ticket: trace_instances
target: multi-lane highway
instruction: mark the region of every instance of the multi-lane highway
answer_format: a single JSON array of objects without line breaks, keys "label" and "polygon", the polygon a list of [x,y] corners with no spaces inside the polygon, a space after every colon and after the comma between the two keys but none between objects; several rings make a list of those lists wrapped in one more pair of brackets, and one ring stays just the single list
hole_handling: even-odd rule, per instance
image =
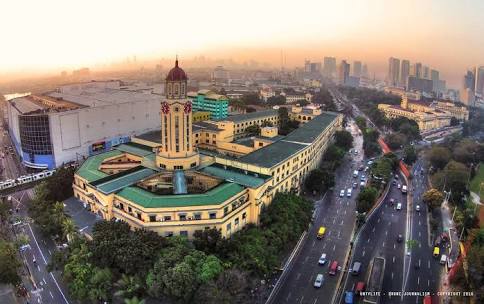
[{"label": "multi-lane highway", "polygon": [[[352,173],[362,161],[362,138],[358,134],[358,129],[351,120],[349,127],[355,139],[354,148],[358,150],[358,154],[351,153],[345,157],[345,161],[336,172],[336,184],[333,191],[328,191],[325,197],[315,202],[315,218],[307,238],[294,262],[292,270],[283,283],[273,303],[331,303],[341,272],[339,272],[334,276],[328,275],[329,265],[336,260],[341,265],[344,261],[348,251],[350,239],[352,235],[355,221],[355,199],[359,191],[358,187],[354,189],[352,187],[356,179],[352,177]],[[314,288],[313,284],[318,274],[324,274],[324,282],[321,288]],[[317,231],[322,226],[327,229],[323,240],[317,240]],[[323,253],[326,253],[328,262],[322,266],[318,265],[318,261]],[[347,197],[346,190],[352,188],[352,197]],[[340,190],[345,190],[345,195],[340,197]]]},{"label": "multi-lane highway", "polygon": [[[354,290],[358,282],[366,282],[369,275],[370,264],[374,257],[383,257],[386,262],[382,288],[383,294],[388,291],[401,291],[403,288],[403,272],[405,253],[405,232],[407,224],[407,214],[408,207],[406,202],[407,198],[397,186],[405,184],[402,176],[395,180],[395,185],[391,185],[386,197],[367,219],[367,222],[361,227],[356,239],[352,256],[350,260],[349,267],[351,268],[355,262],[361,262],[360,274],[355,275],[347,273],[342,291],[347,291]],[[390,299],[386,299],[380,298],[381,303],[391,303]],[[344,300],[340,293],[340,302],[344,304]],[[397,209],[397,204],[401,204],[401,210]],[[402,239],[398,240],[400,234]]]}]

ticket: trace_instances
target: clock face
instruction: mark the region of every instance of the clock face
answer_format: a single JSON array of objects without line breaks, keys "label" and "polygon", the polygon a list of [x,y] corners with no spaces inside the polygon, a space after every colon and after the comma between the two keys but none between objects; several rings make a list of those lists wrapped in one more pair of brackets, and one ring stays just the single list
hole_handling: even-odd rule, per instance
[{"label": "clock face", "polygon": [[187,114],[191,112],[192,108],[192,104],[191,102],[187,102],[184,107],[184,111],[186,115]]},{"label": "clock face", "polygon": [[164,114],[168,114],[170,112],[170,108],[167,102],[163,102],[165,103],[162,103],[161,109]]}]

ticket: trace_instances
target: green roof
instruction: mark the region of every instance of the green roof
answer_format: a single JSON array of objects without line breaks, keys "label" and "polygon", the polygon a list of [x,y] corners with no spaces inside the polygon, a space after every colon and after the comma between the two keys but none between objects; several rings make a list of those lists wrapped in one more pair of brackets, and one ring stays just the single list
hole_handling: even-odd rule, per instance
[{"label": "green roof", "polygon": [[117,156],[122,154],[124,152],[117,150],[113,150],[93,156],[92,156],[85,160],[81,167],[77,170],[77,174],[88,181],[88,182],[92,182],[105,177],[109,175],[98,170],[102,162],[107,159],[113,157]]},{"label": "green roof", "polygon": [[227,116],[229,117],[222,119],[225,120],[232,121],[236,123],[255,119],[264,118],[270,116],[278,115],[278,111],[276,110],[270,109],[272,110],[267,110],[254,112],[243,114],[231,116]]},{"label": "green roof", "polygon": [[120,190],[125,187],[132,185],[137,182],[143,179],[156,173],[156,171],[151,169],[140,166],[133,170],[128,170],[124,171],[112,176],[113,178],[101,183],[96,185],[97,189],[101,191],[101,192],[105,194],[109,194]]},{"label": "green roof", "polygon": [[240,172],[238,172],[231,168],[224,169],[224,168],[217,165],[212,165],[199,170],[205,173],[221,178],[228,181],[252,188],[256,188],[264,184],[265,180],[270,176],[255,176],[254,173],[245,174]]},{"label": "green roof", "polygon": [[240,161],[266,168],[270,168],[293,156],[294,154],[303,149],[313,142],[334,120],[338,114],[330,112],[325,112],[322,114],[317,116],[310,121],[300,127],[289,134],[284,138],[264,147],[259,149],[240,158]]},{"label": "green roof", "polygon": [[148,155],[155,153],[154,152],[147,150],[149,149],[143,148],[146,146],[140,145],[126,144],[122,144],[118,146],[115,149],[128,153],[142,157],[144,157]]},{"label": "green roof", "polygon": [[117,195],[125,199],[133,202],[145,208],[183,207],[209,205],[217,205],[236,195],[244,190],[244,187],[234,183],[225,183],[205,193],[201,194],[166,195],[158,195],[145,190],[139,187],[133,186],[129,186],[121,190]]}]

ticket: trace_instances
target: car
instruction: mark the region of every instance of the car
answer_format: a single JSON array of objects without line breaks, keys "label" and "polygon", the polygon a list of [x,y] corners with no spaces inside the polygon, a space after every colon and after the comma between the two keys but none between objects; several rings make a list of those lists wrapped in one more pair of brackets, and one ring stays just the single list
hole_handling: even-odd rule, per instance
[{"label": "car", "polygon": [[397,203],[396,210],[401,210],[402,208],[402,204],[401,203]]},{"label": "car", "polygon": [[362,166],[359,166],[358,170],[361,171],[365,170],[364,169],[364,166],[360,165]]},{"label": "car", "polygon": [[363,174],[360,178],[360,181],[364,181],[366,178],[367,177]]},{"label": "car", "polygon": [[358,185],[355,181],[352,186],[353,188],[357,188]]},{"label": "car", "polygon": [[400,189],[401,187],[400,183],[399,185],[398,183],[397,188]]},{"label": "car", "polygon": [[351,197],[352,193],[352,189],[350,188],[348,188],[347,191],[347,197]]},{"label": "car", "polygon": [[398,181],[399,177],[398,174],[395,174],[395,179],[397,179]]},{"label": "car", "polygon": [[392,199],[391,197],[390,202],[392,206],[395,202],[395,199],[393,198]]},{"label": "car", "polygon": [[401,234],[400,233],[397,237],[397,242],[400,243],[403,241],[403,235]]},{"label": "car", "polygon": [[343,197],[345,196],[345,190],[344,189],[340,191],[340,195],[338,196]]},{"label": "car", "polygon": [[330,266],[329,273],[331,275],[336,275],[336,274],[338,270],[338,263],[337,261],[333,261]]},{"label": "car", "polygon": [[416,207],[416,211],[419,212],[420,210],[420,205],[417,204]]},{"label": "car", "polygon": [[356,286],[355,290],[355,294],[358,295],[363,291],[365,290],[365,283],[361,281],[357,283]]},{"label": "car", "polygon": [[323,285],[324,279],[324,278],[323,274],[318,274],[316,277],[315,281],[313,285],[315,288],[319,288]]},{"label": "car", "polygon": [[396,182],[396,180],[393,180],[392,184],[394,185],[398,184]]},{"label": "car", "polygon": [[327,261],[326,257],[326,253],[323,253],[319,259],[318,262],[319,265],[325,265]]},{"label": "car", "polygon": [[367,162],[367,166],[368,164],[369,166],[373,164],[373,161],[371,160]]},{"label": "car", "polygon": [[356,155],[358,154],[358,150],[356,148],[354,151],[355,156]]}]

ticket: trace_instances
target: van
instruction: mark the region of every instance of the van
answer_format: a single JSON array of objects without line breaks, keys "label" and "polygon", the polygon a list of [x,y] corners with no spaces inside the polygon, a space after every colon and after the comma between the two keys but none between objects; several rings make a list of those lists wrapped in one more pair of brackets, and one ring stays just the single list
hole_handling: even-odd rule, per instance
[{"label": "van", "polygon": [[321,226],[318,231],[317,238],[318,239],[322,239],[324,236],[326,228],[322,226]]},{"label": "van", "polygon": [[338,269],[338,263],[337,261],[333,261],[330,266],[329,273],[331,275],[336,275],[336,273]]},{"label": "van", "polygon": [[353,175],[354,178],[357,178],[359,174],[358,170],[354,170]]},{"label": "van", "polygon": [[353,264],[352,271],[352,275],[358,275],[360,272],[361,267],[361,263],[359,262],[354,262]]},{"label": "van", "polygon": [[347,190],[347,197],[351,197],[352,193],[352,189],[350,188],[348,189]]},{"label": "van", "polygon": [[445,264],[447,260],[447,256],[444,254],[443,253],[440,259],[440,263],[441,265],[445,265]]},{"label": "van", "polygon": [[434,257],[438,257],[440,253],[440,248],[436,246],[435,246],[433,251],[433,255]]}]

